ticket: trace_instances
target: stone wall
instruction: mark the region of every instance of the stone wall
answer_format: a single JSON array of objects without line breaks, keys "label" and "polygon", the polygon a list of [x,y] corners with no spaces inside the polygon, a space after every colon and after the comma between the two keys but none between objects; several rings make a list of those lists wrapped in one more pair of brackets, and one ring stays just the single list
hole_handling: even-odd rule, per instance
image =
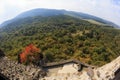
[{"label": "stone wall", "polygon": [[[115,72],[120,68],[120,56],[111,62],[101,67],[92,69],[91,67],[90,69],[90,67],[85,70],[81,71],[83,72],[69,73],[61,73],[63,74],[58,73],[54,75],[42,78],[42,80],[113,80],[115,76]],[[120,77],[117,77],[117,79],[115,80],[120,80],[119,78],[120,78]],[[66,65],[66,71],[69,67],[70,66],[67,67]]]}]

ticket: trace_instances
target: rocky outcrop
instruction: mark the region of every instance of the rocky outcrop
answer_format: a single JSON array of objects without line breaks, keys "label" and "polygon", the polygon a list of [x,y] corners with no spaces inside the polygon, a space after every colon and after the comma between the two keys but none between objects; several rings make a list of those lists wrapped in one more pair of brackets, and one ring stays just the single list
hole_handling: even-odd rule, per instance
[{"label": "rocky outcrop", "polygon": [[103,80],[104,79],[105,80],[109,80],[114,78],[115,77],[115,73],[120,67],[120,56],[111,62],[99,68],[95,69],[96,76],[95,77],[96,79]]},{"label": "rocky outcrop", "polygon": [[[63,74],[65,73],[58,74],[60,73],[52,75],[44,78],[41,80],[114,80],[112,79],[116,80],[120,80],[119,78],[120,78],[118,75],[117,79],[113,79],[115,78],[115,74],[118,69],[120,69],[120,56],[111,62],[101,67],[92,69],[91,67],[90,69],[90,67],[85,70],[84,70],[81,72],[77,72],[73,74],[69,73]],[[70,70],[69,68],[68,70]]]},{"label": "rocky outcrop", "polygon": [[25,66],[21,64],[18,64],[17,62],[9,60],[7,57],[3,57],[5,58],[1,58],[0,61],[0,73],[4,75],[10,79],[11,80],[38,80],[46,74],[42,74],[44,73],[40,68],[31,66]]}]

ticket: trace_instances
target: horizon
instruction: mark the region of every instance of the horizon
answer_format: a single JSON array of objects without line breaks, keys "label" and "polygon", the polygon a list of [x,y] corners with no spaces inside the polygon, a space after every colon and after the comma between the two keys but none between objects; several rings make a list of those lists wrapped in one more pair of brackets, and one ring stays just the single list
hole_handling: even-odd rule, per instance
[{"label": "horizon", "polygon": [[[53,0],[53,2],[52,2],[48,0],[43,1],[35,0],[30,0],[32,1],[26,0],[17,0],[19,1],[13,0],[2,0],[2,2],[0,4],[0,10],[1,8],[0,15],[0,24],[4,23],[6,21],[10,20],[14,18],[20,14],[27,11],[34,9],[41,8],[48,9],[52,9],[63,10],[79,12],[95,16],[106,20],[114,23],[120,26],[120,25],[119,21],[120,22],[119,18],[120,20],[120,14],[119,16],[120,10],[120,0],[105,0],[107,1],[101,0],[85,0],[87,1],[83,0],[77,0],[79,1],[68,0],[70,1],[66,0],[67,1],[61,0]],[[65,4],[68,2],[69,2],[69,4]],[[11,2],[14,1],[14,3]]]}]

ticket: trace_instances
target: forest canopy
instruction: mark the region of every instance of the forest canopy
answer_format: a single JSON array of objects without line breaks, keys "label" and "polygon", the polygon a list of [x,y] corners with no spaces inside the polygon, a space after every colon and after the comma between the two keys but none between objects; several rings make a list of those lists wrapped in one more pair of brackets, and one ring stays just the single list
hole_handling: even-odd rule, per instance
[{"label": "forest canopy", "polygon": [[45,17],[41,17],[39,16],[28,18],[24,18],[26,19],[16,21],[16,22],[11,24],[8,26],[6,26],[0,30],[0,49],[5,52],[7,56],[14,60],[17,60],[17,55],[23,51],[24,47],[25,47],[29,44],[34,44],[38,47],[36,48],[40,48],[42,53],[46,56],[48,62],[59,61],[69,59],[77,59],[83,62],[94,65],[100,66],[109,62],[114,59],[118,56],[120,55],[120,30],[114,29],[113,27],[105,25],[98,25],[90,23],[86,21],[75,18],[69,16],[63,15],[60,16]]}]

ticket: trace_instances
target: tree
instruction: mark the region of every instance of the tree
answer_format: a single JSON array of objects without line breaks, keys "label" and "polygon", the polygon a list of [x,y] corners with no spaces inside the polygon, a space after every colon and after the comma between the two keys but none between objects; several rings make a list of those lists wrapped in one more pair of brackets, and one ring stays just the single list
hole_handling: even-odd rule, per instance
[{"label": "tree", "polygon": [[20,52],[20,58],[21,62],[20,60],[21,63],[30,64],[28,63],[36,64],[37,62],[38,61],[43,58],[42,54],[40,53],[40,49],[39,49],[32,44],[30,44],[30,46],[29,44],[21,54]]}]

